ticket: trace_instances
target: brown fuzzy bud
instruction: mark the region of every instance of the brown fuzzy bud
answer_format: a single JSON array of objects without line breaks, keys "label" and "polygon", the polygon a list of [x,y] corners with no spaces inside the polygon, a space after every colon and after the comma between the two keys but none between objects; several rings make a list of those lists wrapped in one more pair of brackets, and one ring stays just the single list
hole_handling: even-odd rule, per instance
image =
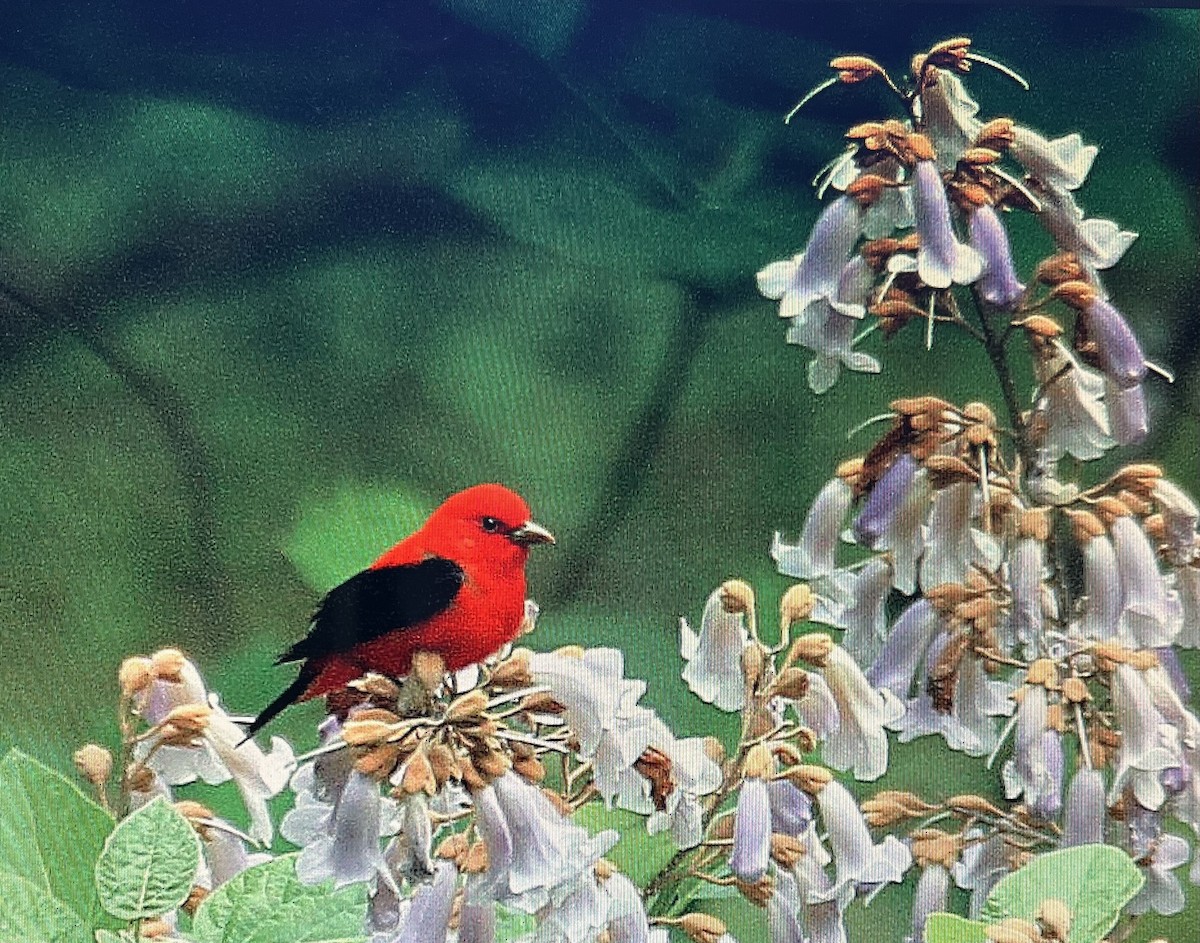
[{"label": "brown fuzzy bud", "polygon": [[759,743],[749,749],[743,762],[743,773],[746,778],[768,779],[772,777],[775,771],[775,765],[773,755],[767,745]]},{"label": "brown fuzzy bud", "polygon": [[450,747],[443,743],[438,743],[430,747],[428,751],[428,757],[435,780],[439,787],[443,785],[448,781],[461,779],[462,771],[458,758]]},{"label": "brown fuzzy bud", "polygon": [[342,731],[342,739],[351,746],[366,746],[384,742],[395,729],[394,724],[378,719],[362,719],[355,717],[346,721]]},{"label": "brown fuzzy bud", "polygon": [[128,697],[138,693],[145,689],[155,678],[153,663],[150,659],[144,656],[136,656],[127,658],[122,662],[118,671],[118,680],[122,695]]},{"label": "brown fuzzy bud", "polygon": [[1015,140],[1014,123],[1011,118],[1002,117],[993,119],[982,126],[977,134],[975,142],[976,146],[989,148],[995,150],[1004,150]]},{"label": "brown fuzzy bud", "polygon": [[399,790],[406,795],[415,795],[422,792],[432,796],[437,792],[437,786],[433,770],[425,750],[419,747],[406,762],[402,768],[398,785]]},{"label": "brown fuzzy bud", "polygon": [[816,796],[820,793],[824,786],[833,780],[833,775],[827,768],[810,764],[804,764],[785,771],[785,776],[795,786],[810,795]]},{"label": "brown fuzzy bud", "polygon": [[861,802],[861,809],[868,824],[877,827],[889,827],[905,820],[910,817],[910,812],[902,803],[893,798],[884,796],[877,796]]},{"label": "brown fuzzy bud", "polygon": [[757,907],[765,907],[773,895],[775,882],[773,876],[768,873],[754,883],[745,882],[739,879],[735,879],[734,885],[742,896]]},{"label": "brown fuzzy bud", "polygon": [[1131,489],[1139,493],[1144,497],[1148,497],[1156,482],[1163,478],[1163,471],[1161,467],[1148,463],[1136,463],[1125,466],[1112,476],[1109,483],[1114,489]]},{"label": "brown fuzzy bud", "polygon": [[956,835],[932,829],[926,829],[914,834],[911,848],[913,857],[917,864],[923,867],[933,864],[939,864],[950,870],[957,861],[961,847],[961,839]]},{"label": "brown fuzzy bud", "polygon": [[530,670],[530,660],[533,652],[526,648],[518,648],[513,650],[510,656],[499,664],[491,676],[491,683],[504,688],[517,688],[529,686],[534,682]]},{"label": "brown fuzzy bud", "polygon": [[147,767],[142,765],[130,764],[126,771],[126,784],[129,791],[135,793],[150,793],[155,789],[156,779],[154,772]]},{"label": "brown fuzzy bud", "polygon": [[367,695],[371,698],[394,703],[399,698],[400,688],[392,679],[374,672],[369,672],[363,676],[348,683],[347,687]]},{"label": "brown fuzzy bud", "polygon": [[436,652],[422,651],[415,651],[412,658],[411,676],[415,677],[426,691],[433,693],[441,686],[446,672],[446,666],[444,657]]},{"label": "brown fuzzy bud", "polygon": [[695,943],[718,943],[727,932],[727,925],[717,917],[703,913],[693,912],[685,915],[679,919],[678,927]]},{"label": "brown fuzzy bud", "polygon": [[212,891],[199,885],[195,885],[191,889],[186,899],[180,908],[190,916],[194,916],[199,907]]},{"label": "brown fuzzy bud", "polygon": [[957,815],[965,818],[980,814],[984,814],[1002,817],[1004,813],[984,797],[973,794],[962,794],[951,797],[945,801],[944,805]]},{"label": "brown fuzzy bud", "polygon": [[936,153],[929,139],[922,134],[913,132],[908,135],[905,144],[906,155],[911,162],[926,161],[933,161],[936,157]]},{"label": "brown fuzzy bud", "polygon": [[1031,509],[1021,512],[1017,523],[1018,536],[1022,538],[1030,538],[1043,543],[1047,541],[1051,530],[1049,514],[1045,509]]},{"label": "brown fuzzy bud", "polygon": [[756,693],[767,665],[767,655],[762,646],[756,642],[752,641],[743,647],[740,657],[740,665],[742,674],[747,690]]},{"label": "brown fuzzy bud", "polygon": [[834,647],[833,639],[827,633],[810,633],[801,636],[793,642],[786,660],[786,664],[792,664],[798,660],[802,660],[817,667],[824,667],[827,658]]},{"label": "brown fuzzy bud", "polygon": [[1073,914],[1067,904],[1061,900],[1053,898],[1047,898],[1041,902],[1038,909],[1037,918],[1042,927],[1043,936],[1050,940],[1064,941],[1068,939]]},{"label": "brown fuzzy bud", "polygon": [[1087,511],[1071,511],[1066,512],[1071,523],[1076,541],[1082,545],[1086,545],[1090,540],[1105,535],[1105,528],[1099,517]]},{"label": "brown fuzzy bud", "polygon": [[771,837],[771,858],[782,867],[788,870],[792,869],[801,859],[805,853],[805,846],[800,839],[784,834],[774,833]]},{"label": "brown fuzzy bud", "polygon": [[1130,652],[1126,662],[1134,668],[1141,671],[1157,667],[1161,664],[1157,654],[1153,650],[1147,649],[1142,649]]},{"label": "brown fuzzy bud", "polygon": [[490,750],[474,757],[473,763],[480,774],[490,781],[498,778],[512,768],[512,762],[506,754],[498,750]]},{"label": "brown fuzzy bud", "polygon": [[1061,300],[1069,306],[1080,311],[1085,310],[1093,304],[1097,297],[1097,289],[1087,281],[1075,280],[1060,283],[1051,290],[1051,297]]},{"label": "brown fuzzy bud", "polygon": [[870,58],[857,55],[837,56],[829,62],[830,67],[838,71],[838,78],[842,83],[850,84],[863,81],[874,75],[881,75],[885,74],[884,68]]},{"label": "brown fuzzy bud", "polygon": [[847,460],[838,465],[835,471],[835,475],[839,478],[852,484],[861,475],[863,468],[863,457],[856,457]]},{"label": "brown fuzzy bud", "polygon": [[1080,678],[1076,676],[1071,676],[1064,680],[1062,686],[1062,695],[1067,702],[1074,704],[1084,703],[1092,698],[1085,682]]},{"label": "brown fuzzy bud", "polygon": [[192,737],[201,735],[207,730],[212,711],[210,706],[202,704],[185,704],[173,708],[167,715],[163,722],[164,730],[169,727],[174,729],[183,735]]},{"label": "brown fuzzy bud", "polygon": [[195,828],[198,824],[215,818],[213,811],[208,807],[194,800],[178,800],[172,804],[176,811],[186,819]]},{"label": "brown fuzzy bud", "polygon": [[74,764],[81,776],[96,787],[102,787],[108,780],[111,775],[113,767],[113,757],[111,752],[104,747],[90,742],[74,752],[73,757]]},{"label": "brown fuzzy bud", "polygon": [[1054,661],[1048,658],[1041,658],[1034,661],[1030,666],[1026,675],[1025,683],[1031,685],[1040,685],[1050,690],[1058,690],[1058,676],[1057,667]]},{"label": "brown fuzzy bud", "polygon": [[1128,506],[1118,499],[1111,496],[1102,496],[1096,500],[1095,505],[1099,516],[1105,523],[1111,526],[1112,522],[1121,517],[1130,516],[1131,512]]},{"label": "brown fuzzy bud", "polygon": [[187,660],[180,650],[173,648],[167,648],[155,652],[151,657],[152,669],[157,679],[173,683],[178,683],[182,681],[182,672]]},{"label": "brown fuzzy bud", "polygon": [[1059,337],[1064,333],[1061,325],[1051,318],[1043,315],[1033,315],[1015,323],[1029,334],[1035,337],[1050,339]]},{"label": "brown fuzzy bud", "polygon": [[784,594],[780,603],[780,622],[785,632],[793,625],[807,621],[811,615],[815,605],[815,598],[810,587],[804,583],[798,583],[789,588]]},{"label": "brown fuzzy bud", "polygon": [[873,174],[862,173],[844,189],[845,195],[852,197],[861,207],[868,207],[877,202],[884,191],[892,182]]},{"label": "brown fuzzy bud", "polygon": [[923,464],[926,469],[930,485],[936,490],[940,490],[960,482],[974,482],[979,480],[979,474],[964,461],[956,456],[938,454],[934,454],[925,459]]},{"label": "brown fuzzy bud", "polygon": [[793,700],[801,699],[807,693],[809,686],[808,674],[802,669],[794,667],[787,667],[775,679],[770,686],[769,691],[772,696],[777,696]]},{"label": "brown fuzzy bud", "polygon": [[739,579],[732,579],[724,582],[720,588],[720,599],[723,609],[729,613],[750,613],[754,607],[754,595],[753,590],[748,583]]},{"label": "brown fuzzy bud", "polygon": [[486,693],[482,690],[477,688],[457,698],[448,706],[445,717],[447,721],[454,723],[468,722],[478,720],[487,707],[488,699]]},{"label": "brown fuzzy bud", "polygon": [[546,769],[540,760],[536,756],[531,755],[513,758],[513,770],[527,780],[534,783],[541,783],[546,778]]}]

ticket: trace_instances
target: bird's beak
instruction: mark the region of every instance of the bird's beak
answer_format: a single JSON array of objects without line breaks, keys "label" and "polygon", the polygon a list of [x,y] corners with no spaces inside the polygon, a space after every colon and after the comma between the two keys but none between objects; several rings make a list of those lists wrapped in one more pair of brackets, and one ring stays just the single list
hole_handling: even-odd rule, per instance
[{"label": "bird's beak", "polygon": [[530,546],[540,544],[555,544],[556,540],[550,531],[532,521],[528,521],[509,531],[507,535],[510,540],[521,546]]}]

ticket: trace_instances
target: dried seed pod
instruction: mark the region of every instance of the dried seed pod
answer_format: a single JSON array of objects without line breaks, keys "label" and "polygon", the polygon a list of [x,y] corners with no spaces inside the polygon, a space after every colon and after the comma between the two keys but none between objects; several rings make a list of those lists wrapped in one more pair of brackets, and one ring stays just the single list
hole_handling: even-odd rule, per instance
[{"label": "dried seed pod", "polygon": [[444,657],[436,652],[422,651],[417,651],[412,654],[411,673],[410,677],[415,677],[427,692],[433,693],[441,686],[446,672],[446,665]]}]

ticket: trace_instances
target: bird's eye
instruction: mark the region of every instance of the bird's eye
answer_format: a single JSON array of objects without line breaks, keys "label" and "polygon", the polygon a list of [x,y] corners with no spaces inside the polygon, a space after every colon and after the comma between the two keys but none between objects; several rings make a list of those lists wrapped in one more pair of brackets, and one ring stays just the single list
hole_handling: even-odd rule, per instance
[{"label": "bird's eye", "polygon": [[501,531],[503,526],[501,521],[493,517],[487,516],[482,519],[481,524],[484,531],[490,533],[496,533]]}]

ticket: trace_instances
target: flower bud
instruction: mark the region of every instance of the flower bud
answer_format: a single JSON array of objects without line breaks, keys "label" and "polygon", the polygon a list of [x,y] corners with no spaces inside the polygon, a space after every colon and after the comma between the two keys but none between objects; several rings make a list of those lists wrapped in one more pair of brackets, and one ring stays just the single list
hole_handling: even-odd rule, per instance
[{"label": "flower bud", "polygon": [[798,838],[786,834],[774,833],[771,837],[771,858],[784,869],[791,870],[801,860],[806,851],[804,843]]},{"label": "flower bud", "polygon": [[793,625],[807,621],[811,615],[815,604],[815,597],[807,583],[798,583],[789,588],[784,594],[780,603],[780,617],[781,625],[785,631]]},{"label": "flower bud", "polygon": [[1092,698],[1086,684],[1082,679],[1076,676],[1071,676],[1064,680],[1062,686],[1062,693],[1065,700],[1073,704],[1084,703]]},{"label": "flower bud", "polygon": [[795,700],[802,698],[808,692],[809,684],[808,673],[802,669],[794,667],[786,667],[776,678],[770,686],[769,691],[770,695]]},{"label": "flower bud", "polygon": [[164,728],[173,728],[181,734],[192,737],[203,734],[207,728],[212,711],[211,707],[201,704],[185,704],[173,708],[167,715],[163,722]]},{"label": "flower bud", "polygon": [[1065,902],[1052,898],[1047,898],[1041,902],[1038,909],[1037,918],[1043,929],[1043,936],[1050,940],[1064,941],[1068,939],[1072,918],[1072,912]]},{"label": "flower bud", "polygon": [[827,657],[835,646],[831,636],[825,633],[810,633],[797,638],[790,648],[786,663],[793,664],[799,659],[818,667],[824,667]]},{"label": "flower bud", "polygon": [[720,588],[720,597],[722,606],[727,613],[750,613],[754,607],[754,593],[749,584],[739,579],[732,579],[723,583]]},{"label": "flower bud", "polygon": [[144,656],[127,657],[121,664],[118,673],[118,682],[123,696],[128,697],[143,691],[155,678],[153,663],[150,659]]},{"label": "flower bud", "polygon": [[437,652],[417,651],[413,653],[412,660],[411,676],[416,677],[425,690],[431,693],[441,686],[446,672],[445,659]]},{"label": "flower bud", "polygon": [[155,652],[151,657],[152,670],[157,679],[173,683],[179,683],[182,679],[182,672],[187,660],[180,650],[173,648],[167,648]]},{"label": "flower bud", "polygon": [[685,915],[679,919],[678,927],[695,943],[720,943],[721,938],[727,933],[727,925],[717,917],[708,914],[693,912]]},{"label": "flower bud", "polygon": [[501,687],[510,688],[518,688],[528,686],[534,682],[530,669],[530,660],[532,653],[528,648],[518,648],[513,650],[510,656],[498,665],[491,678],[491,683]]},{"label": "flower bud", "polygon": [[785,777],[795,786],[810,795],[818,795],[827,784],[834,779],[830,769],[812,764],[804,764],[785,771]]},{"label": "flower bud", "polygon": [[81,775],[96,787],[102,787],[108,780],[111,774],[113,766],[113,756],[109,750],[97,744],[89,743],[78,749],[73,755],[74,764]]},{"label": "flower bud", "polygon": [[457,698],[448,706],[445,717],[448,722],[460,722],[478,719],[487,707],[488,699],[486,693],[482,690],[477,688]]}]

